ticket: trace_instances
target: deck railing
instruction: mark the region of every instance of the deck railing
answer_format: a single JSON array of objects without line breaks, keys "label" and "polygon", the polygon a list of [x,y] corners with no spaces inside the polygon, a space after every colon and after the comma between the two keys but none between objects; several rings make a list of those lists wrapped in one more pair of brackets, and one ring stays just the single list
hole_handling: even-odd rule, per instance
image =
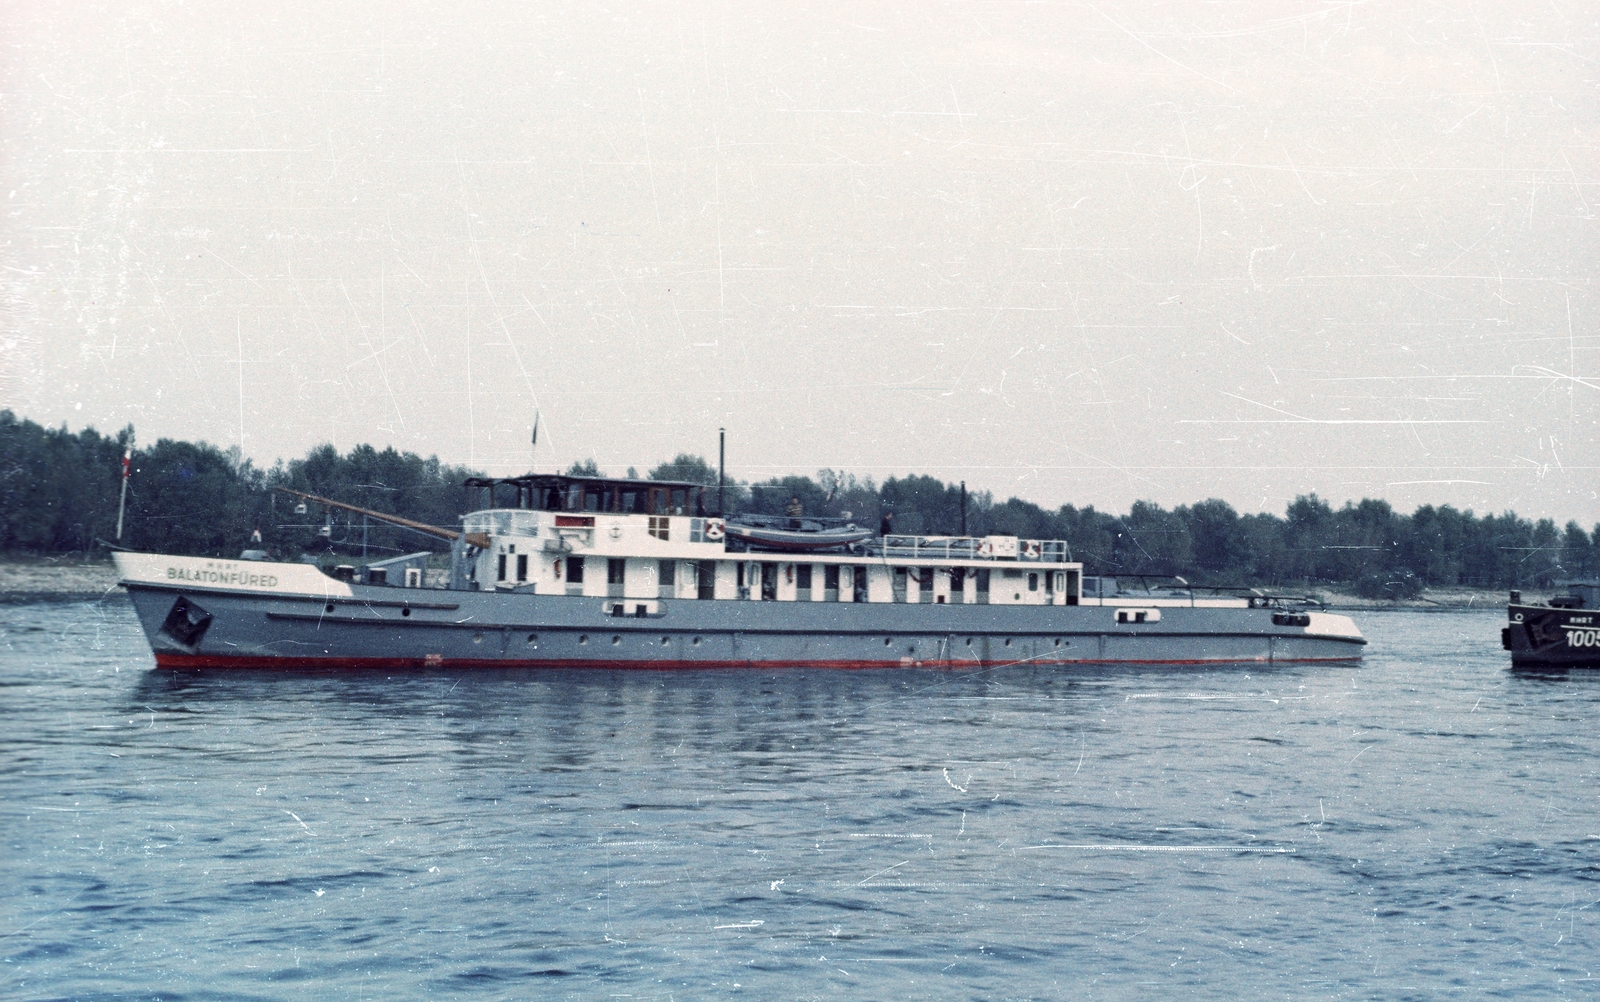
[{"label": "deck railing", "polygon": [[947,559],[1010,560],[1047,563],[1064,563],[1070,561],[1070,551],[1065,540],[1016,540],[1013,552],[1010,538],[942,536],[889,535],[882,539],[882,553],[887,558],[928,559]]}]

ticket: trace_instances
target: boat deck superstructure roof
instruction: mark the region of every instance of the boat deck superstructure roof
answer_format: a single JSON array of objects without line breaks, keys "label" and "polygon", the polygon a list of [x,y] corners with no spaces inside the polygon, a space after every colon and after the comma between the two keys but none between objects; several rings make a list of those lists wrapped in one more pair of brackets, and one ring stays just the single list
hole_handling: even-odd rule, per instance
[{"label": "boat deck superstructure roof", "polygon": [[[649,515],[686,514],[694,507],[703,515],[706,503],[716,496],[715,487],[693,482],[596,477],[554,474],[526,474],[521,476],[498,478],[467,478],[464,487],[486,492],[486,508],[507,507],[538,510],[579,512],[583,511]],[[513,497],[505,498],[508,488]]]}]

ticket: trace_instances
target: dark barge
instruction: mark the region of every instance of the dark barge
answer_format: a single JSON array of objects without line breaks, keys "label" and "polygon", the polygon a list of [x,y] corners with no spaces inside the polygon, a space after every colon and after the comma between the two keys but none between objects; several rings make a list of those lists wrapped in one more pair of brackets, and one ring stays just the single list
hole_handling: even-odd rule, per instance
[{"label": "dark barge", "polygon": [[1508,608],[1508,625],[1501,630],[1502,647],[1511,652],[1513,667],[1600,667],[1600,579],[1555,581],[1562,592],[1542,603],[1524,602],[1519,591],[1511,590]]}]

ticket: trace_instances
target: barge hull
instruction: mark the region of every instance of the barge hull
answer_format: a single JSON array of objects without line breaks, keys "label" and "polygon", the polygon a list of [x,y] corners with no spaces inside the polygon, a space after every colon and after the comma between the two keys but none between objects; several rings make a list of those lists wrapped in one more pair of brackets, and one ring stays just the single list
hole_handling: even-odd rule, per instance
[{"label": "barge hull", "polygon": [[1576,609],[1513,605],[1508,608],[1509,624],[1501,630],[1502,647],[1511,652],[1512,666],[1529,668],[1550,667],[1600,667],[1600,614],[1593,609]]},{"label": "barge hull", "polygon": [[[1159,623],[1120,624],[1114,606],[1034,606],[613,599],[348,585],[338,594],[288,594],[124,581],[160,668],[243,669],[591,668],[700,669],[800,667],[842,669],[913,667],[956,669],[1013,665],[1284,663],[1358,660],[1365,642],[1347,617],[1312,612],[1307,625],[1276,625],[1270,609],[1165,608]],[[623,609],[645,614],[614,615],[620,601]]]}]

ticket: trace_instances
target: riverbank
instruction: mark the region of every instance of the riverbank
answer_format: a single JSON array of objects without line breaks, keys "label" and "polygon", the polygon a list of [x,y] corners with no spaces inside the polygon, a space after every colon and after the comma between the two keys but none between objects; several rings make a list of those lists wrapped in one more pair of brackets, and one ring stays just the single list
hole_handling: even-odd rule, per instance
[{"label": "riverbank", "polygon": [[[0,559],[0,601],[18,601],[42,599],[84,599],[119,593],[117,571],[108,559],[10,557]],[[1506,593],[1496,589],[1426,589],[1419,598],[1396,601],[1369,599],[1331,589],[1318,589],[1306,593],[1321,598],[1330,609],[1357,610],[1405,609],[1412,610],[1470,610],[1502,606],[1506,600]],[[446,574],[430,568],[429,584],[442,584]],[[1539,590],[1529,589],[1529,597],[1539,595]],[[1295,589],[1282,589],[1287,594]]]},{"label": "riverbank", "polygon": [[[1351,610],[1373,610],[1402,609],[1414,611],[1429,611],[1470,610],[1503,607],[1507,600],[1507,592],[1499,590],[1467,589],[1442,589],[1427,589],[1417,598],[1398,600],[1372,599],[1331,590],[1319,590],[1308,593],[1322,599],[1330,609]],[[1530,590],[1530,595],[1538,594],[1537,590]]]},{"label": "riverbank", "polygon": [[84,559],[77,557],[38,558],[10,557],[0,560],[0,601],[61,600],[95,599],[110,594],[122,594],[117,585],[119,576],[109,559]]}]

